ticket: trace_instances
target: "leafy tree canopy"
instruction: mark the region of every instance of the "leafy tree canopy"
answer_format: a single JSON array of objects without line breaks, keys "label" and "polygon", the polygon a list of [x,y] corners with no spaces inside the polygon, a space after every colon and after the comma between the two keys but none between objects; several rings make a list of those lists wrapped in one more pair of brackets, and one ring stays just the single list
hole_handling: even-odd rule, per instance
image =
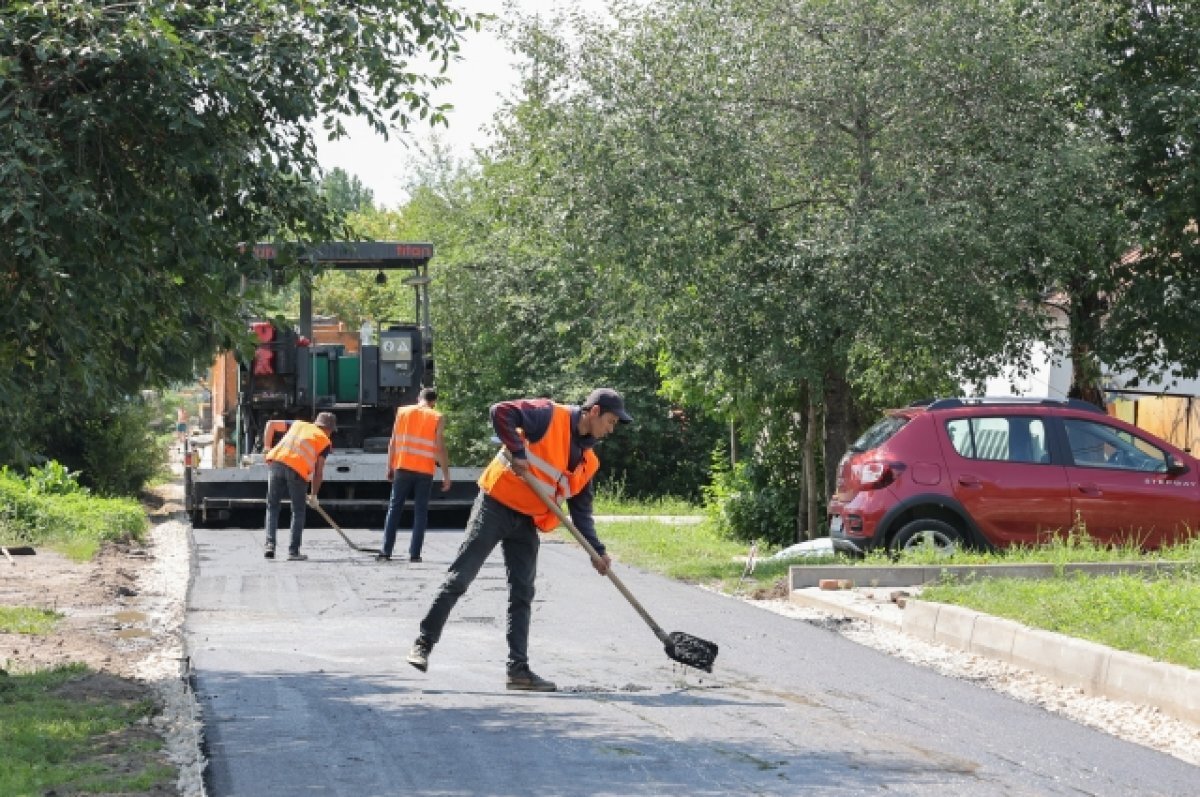
[{"label": "leafy tree canopy", "polygon": [[255,0],[146,0],[116,4],[97,0],[18,0],[0,5],[0,292],[0,421],[16,430],[32,409],[67,418],[82,397],[99,400],[188,376],[219,345],[230,345],[241,333],[240,317],[253,297],[245,279],[263,276],[244,243],[265,240],[308,240],[332,237],[336,217],[318,195],[314,128],[339,137],[343,117],[360,115],[379,133],[402,130],[419,120],[444,123],[443,109],[430,103],[429,91],[444,79],[435,71],[455,56],[461,36],[478,23],[445,3],[408,0],[282,0],[266,3]]}]

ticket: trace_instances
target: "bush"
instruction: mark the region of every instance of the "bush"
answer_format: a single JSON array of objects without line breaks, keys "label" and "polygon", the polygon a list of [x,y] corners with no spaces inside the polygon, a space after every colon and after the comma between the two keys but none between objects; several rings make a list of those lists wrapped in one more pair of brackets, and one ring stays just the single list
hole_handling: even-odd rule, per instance
[{"label": "bush", "polygon": [[794,542],[796,525],[796,503],[792,491],[769,483],[761,484],[768,476],[751,460],[742,461],[731,469],[720,465],[720,452],[714,457],[713,482],[706,490],[706,510],[716,521],[721,529],[733,539],[749,542],[763,540],[776,545],[787,545]]},{"label": "bush", "polygon": [[59,462],[72,472],[77,472],[80,484],[101,495],[136,497],[146,483],[166,467],[167,443],[154,432],[161,410],[137,397],[125,401],[114,407],[83,407],[75,417],[53,419],[43,430],[38,446],[44,459]]},{"label": "bush", "polygon": [[23,478],[6,468],[0,470],[0,540],[8,543],[41,544],[49,543],[73,547],[84,552],[93,551],[103,541],[142,540],[148,525],[147,518],[139,503],[127,498],[102,498],[91,495],[69,479],[54,492],[44,492],[44,476],[47,471],[60,472],[61,464],[54,462]]}]

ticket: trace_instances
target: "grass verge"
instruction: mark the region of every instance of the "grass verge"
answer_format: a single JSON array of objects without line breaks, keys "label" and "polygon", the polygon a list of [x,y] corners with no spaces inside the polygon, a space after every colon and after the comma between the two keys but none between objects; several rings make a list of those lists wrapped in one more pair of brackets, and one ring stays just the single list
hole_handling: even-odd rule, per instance
[{"label": "grass verge", "polygon": [[1096,642],[1113,648],[1200,670],[1200,569],[1187,569],[1169,577],[1142,578],[1130,575],[1091,577],[1081,575],[1043,580],[991,579],[934,585],[923,588],[920,599],[957,605],[1019,622],[1026,625]]},{"label": "grass verge", "polygon": [[[94,673],[79,664],[65,667],[18,675],[0,674],[0,792],[5,795],[78,794],[94,793],[115,794],[145,792],[173,784],[175,774],[160,752],[162,744],[145,721],[157,708],[142,696],[144,691],[131,685],[124,689],[116,679]],[[99,678],[113,681],[100,691],[85,682]]]},{"label": "grass verge", "polygon": [[[650,519],[606,521],[597,528],[600,539],[621,562],[687,582],[699,583],[724,591],[774,589],[777,581],[786,577],[788,566],[793,562],[757,560],[752,574],[746,573],[750,546],[743,542],[731,540],[721,534],[714,523],[707,520],[697,523],[673,523]],[[641,513],[613,511],[613,515]]]},{"label": "grass verge", "polygon": [[125,498],[104,498],[92,495],[78,486],[69,475],[60,470],[53,473],[55,481],[48,483],[45,470],[22,478],[6,469],[0,471],[0,545],[45,545],[53,548],[76,561],[90,560],[104,541],[143,540],[148,527],[148,520],[138,500]]},{"label": "grass verge", "polygon": [[[146,720],[159,710],[147,686],[77,665],[21,672],[8,661],[0,672],[0,795],[103,794],[172,794],[177,773],[163,752],[163,740]],[[79,562],[92,558],[104,541],[143,540],[149,520],[136,500],[100,498],[80,487],[66,470],[54,463],[21,476],[0,468],[0,544],[48,546]],[[0,633],[39,635],[52,633],[62,616],[53,611],[21,606],[0,606]]]}]

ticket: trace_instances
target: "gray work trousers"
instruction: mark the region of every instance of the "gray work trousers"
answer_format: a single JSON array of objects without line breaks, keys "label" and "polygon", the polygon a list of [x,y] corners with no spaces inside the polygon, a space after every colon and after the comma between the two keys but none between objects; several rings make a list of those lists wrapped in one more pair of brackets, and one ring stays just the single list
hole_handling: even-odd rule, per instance
[{"label": "gray work trousers", "polygon": [[465,537],[431,606],[420,625],[420,637],[430,645],[438,642],[451,610],[470,585],[497,544],[501,545],[506,571],[509,594],[506,637],[509,649],[508,668],[528,663],[528,638],[540,540],[531,517],[515,511],[495,500],[481,490],[473,505],[465,532]]},{"label": "gray work trousers", "polygon": [[291,511],[291,521],[290,538],[288,550],[289,554],[299,554],[306,517],[308,482],[294,470],[281,462],[269,462],[268,467],[267,503],[265,524],[266,544],[273,548],[276,543],[276,535],[281,507],[285,492],[289,499]]}]

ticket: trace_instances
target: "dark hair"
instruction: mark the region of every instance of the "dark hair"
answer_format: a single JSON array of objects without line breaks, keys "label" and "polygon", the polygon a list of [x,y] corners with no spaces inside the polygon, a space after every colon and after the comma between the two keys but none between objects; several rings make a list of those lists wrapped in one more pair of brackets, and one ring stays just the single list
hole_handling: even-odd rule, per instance
[{"label": "dark hair", "polygon": [[436,389],[430,387],[426,387],[421,390],[419,394],[419,399],[431,403],[436,402],[438,395]]}]

